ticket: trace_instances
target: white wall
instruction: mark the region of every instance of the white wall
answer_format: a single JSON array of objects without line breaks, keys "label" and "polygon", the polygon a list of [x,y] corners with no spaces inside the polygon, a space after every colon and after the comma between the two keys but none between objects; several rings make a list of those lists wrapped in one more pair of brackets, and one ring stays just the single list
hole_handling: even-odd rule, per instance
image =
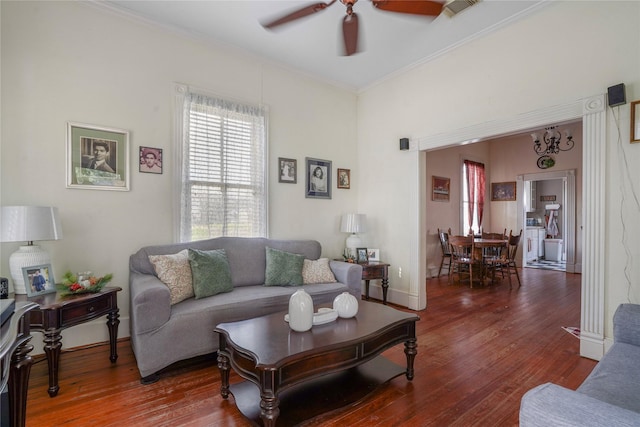
[{"label": "white wall", "polygon": [[[1,205],[34,204],[59,206],[64,235],[63,241],[41,243],[52,254],[52,268],[59,281],[66,270],[114,274],[113,284],[123,287],[118,299],[121,317],[119,336],[129,336],[128,256],[143,246],[171,242],[173,234],[172,201],[173,152],[174,146],[172,127],[173,85],[177,82],[204,89],[219,96],[257,104],[263,102],[270,107],[270,236],[276,238],[311,238],[321,241],[324,256],[339,257],[346,237],[338,231],[340,214],[356,210],[356,195],[362,184],[354,174],[350,190],[333,188],[333,200],[305,199],[304,194],[304,158],[308,156],[333,161],[334,177],[336,168],[356,169],[356,95],[247,56],[126,18],[88,3],[70,2],[0,2],[1,6],[2,122]],[[130,130],[131,134],[131,192],[65,189],[65,156],[67,120]],[[65,348],[109,339],[102,319],[62,333]],[[136,162],[139,145],[164,148],[164,174],[138,174]],[[277,157],[298,159],[298,183],[294,185],[277,183]],[[18,243],[2,243],[0,275],[9,278],[8,257],[18,247]]]},{"label": "white wall", "polygon": [[[398,137],[410,137],[413,145],[421,139],[496,120],[517,119],[518,115],[580,100],[606,91],[607,87],[622,82],[627,85],[627,101],[640,98],[640,2],[553,2],[514,24],[458,48],[439,58],[386,81],[359,94],[358,106],[359,182],[376,182],[376,193],[359,191],[359,207],[362,212],[376,214],[378,228],[370,231],[377,238],[376,244],[388,254],[387,259],[394,266],[390,292],[392,301],[402,303],[411,299],[416,286],[423,286],[417,271],[410,269],[410,263],[421,244],[408,245],[419,232],[415,197],[403,190],[419,180],[416,153],[398,151]],[[632,261],[640,259],[640,249],[626,238],[638,235],[637,216],[640,209],[635,200],[640,180],[640,170],[634,166],[640,161],[640,145],[629,145],[629,104],[608,112],[606,190],[607,188],[605,259],[605,315],[607,336],[611,336],[611,317],[618,304],[625,301],[640,302],[640,266]],[[398,268],[410,273],[398,278]],[[619,144],[616,124],[619,124],[621,139]],[[372,164],[381,164],[378,168],[366,168]],[[384,194],[384,203],[380,203],[380,194]]]}]

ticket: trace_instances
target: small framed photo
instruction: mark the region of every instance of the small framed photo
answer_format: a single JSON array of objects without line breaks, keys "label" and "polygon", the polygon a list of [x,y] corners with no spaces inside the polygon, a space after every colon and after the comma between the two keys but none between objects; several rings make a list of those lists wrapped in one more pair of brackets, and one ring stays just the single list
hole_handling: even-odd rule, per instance
[{"label": "small framed photo", "polygon": [[139,149],[139,172],[144,173],[163,174],[163,169],[162,164],[163,160],[162,158],[163,150],[159,148],[146,147],[140,146]]},{"label": "small framed photo", "polygon": [[86,124],[67,122],[67,163],[66,167],[67,181],[67,188],[106,190],[129,191],[130,187],[129,164],[129,131]]},{"label": "small framed photo", "polygon": [[439,201],[448,202],[450,199],[450,178],[432,176],[432,201]]},{"label": "small framed photo", "polygon": [[339,169],[341,168],[337,169],[337,188],[342,189],[350,189],[350,169]]},{"label": "small framed photo", "polygon": [[516,182],[502,182],[498,183],[491,183],[491,201],[516,201]]},{"label": "small framed photo", "polygon": [[306,165],[306,180],[305,197],[310,198],[331,199],[331,190],[332,184],[331,180],[332,170],[332,161],[317,159],[305,157]]},{"label": "small framed photo", "polygon": [[282,158],[278,158],[279,169],[279,183],[286,183],[297,184],[297,159]]},{"label": "small framed photo", "polygon": [[39,265],[27,267],[23,267],[22,269],[27,295],[29,297],[43,294],[56,292],[56,287],[53,272],[50,264],[46,264],[42,265]]},{"label": "small framed photo", "polygon": [[636,143],[640,142],[640,99],[639,101],[635,101],[630,104],[630,110],[631,114],[630,121],[631,125],[630,136],[630,143]]},{"label": "small framed photo", "polygon": [[367,248],[358,248],[356,249],[357,259],[357,263],[368,263],[369,259],[368,258],[368,252]]},{"label": "small framed photo", "polygon": [[369,248],[367,250],[368,261],[371,262],[379,262],[380,260],[380,253],[379,249],[375,249]]}]

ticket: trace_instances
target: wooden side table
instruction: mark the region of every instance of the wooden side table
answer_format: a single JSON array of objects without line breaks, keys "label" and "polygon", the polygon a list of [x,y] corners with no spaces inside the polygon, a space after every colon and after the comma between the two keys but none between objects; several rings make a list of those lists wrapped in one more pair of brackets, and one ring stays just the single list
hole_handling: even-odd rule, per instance
[{"label": "wooden side table", "polygon": [[388,279],[388,269],[390,264],[379,262],[374,262],[372,261],[367,263],[359,263],[362,267],[362,280],[365,280],[365,299],[369,301],[369,288],[370,280],[381,279],[382,283],[383,297],[383,304],[387,305]]},{"label": "wooden side table", "polygon": [[30,312],[30,324],[31,330],[43,331],[44,337],[44,349],[47,358],[49,378],[48,394],[52,397],[56,396],[59,390],[58,379],[59,360],[61,351],[62,343],[61,331],[69,327],[84,323],[106,315],[110,341],[110,361],[115,364],[117,357],[117,331],[119,323],[119,311],[117,303],[117,292],[121,291],[121,287],[105,287],[100,292],[66,296],[62,296],[58,293],[50,293],[28,298],[23,295],[16,296],[16,300],[27,300],[35,303],[39,306]]}]

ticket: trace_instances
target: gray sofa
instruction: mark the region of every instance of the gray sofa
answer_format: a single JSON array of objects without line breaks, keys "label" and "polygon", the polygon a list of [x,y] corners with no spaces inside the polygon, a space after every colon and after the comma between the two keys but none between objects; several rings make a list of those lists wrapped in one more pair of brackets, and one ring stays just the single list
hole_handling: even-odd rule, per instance
[{"label": "gray sofa", "polygon": [[[208,240],[186,243],[144,247],[130,257],[130,289],[131,343],[143,384],[158,380],[157,372],[175,362],[215,352],[218,348],[218,338],[213,331],[216,325],[223,322],[236,321],[282,311],[287,311],[290,295],[301,287],[295,286],[263,286],[265,279],[266,258],[265,251],[267,247],[302,255],[311,260],[317,260],[321,254],[321,245],[315,240],[274,240],[263,238],[244,238],[223,237]],[[225,249],[233,284],[233,291],[199,299],[192,297],[170,306],[170,293],[168,287],[158,279],[148,255],[174,254],[188,248],[203,250]],[[329,265],[337,281],[333,283],[305,284],[302,288],[313,297],[314,306],[321,304],[331,304],[336,296],[347,290],[360,300],[362,269],[361,265],[330,261]]]},{"label": "gray sofa", "polygon": [[520,417],[520,426],[640,426],[640,305],[632,304],[621,304],[614,315],[614,344],[575,392],[551,383],[543,384],[528,391],[521,400]]}]

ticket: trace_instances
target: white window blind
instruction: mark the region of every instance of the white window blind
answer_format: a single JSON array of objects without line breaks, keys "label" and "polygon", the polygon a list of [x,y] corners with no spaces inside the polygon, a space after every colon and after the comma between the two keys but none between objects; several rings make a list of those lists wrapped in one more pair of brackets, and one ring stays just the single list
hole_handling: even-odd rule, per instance
[{"label": "white window blind", "polygon": [[264,108],[240,104],[189,92],[185,97],[184,107],[180,228],[180,239],[184,242],[223,236],[266,237],[266,126],[267,116]]}]

